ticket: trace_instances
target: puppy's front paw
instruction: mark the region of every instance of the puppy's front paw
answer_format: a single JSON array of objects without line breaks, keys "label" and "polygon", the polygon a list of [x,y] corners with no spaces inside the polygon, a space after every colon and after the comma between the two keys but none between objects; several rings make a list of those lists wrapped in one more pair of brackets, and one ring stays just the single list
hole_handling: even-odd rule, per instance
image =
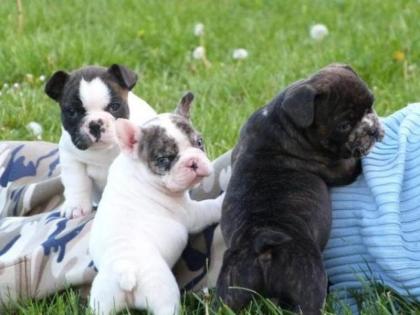
[{"label": "puppy's front paw", "polygon": [[63,216],[70,219],[85,216],[91,213],[92,211],[92,207],[91,203],[87,201],[83,202],[75,203],[65,201],[65,202],[61,208],[60,212],[61,216]]},{"label": "puppy's front paw", "polygon": [[135,288],[137,280],[136,281],[136,276],[134,273],[130,272],[127,272],[120,275],[120,281],[119,281],[121,289],[125,291],[130,292]]},{"label": "puppy's front paw", "polygon": [[120,261],[122,262],[118,262],[114,265],[114,269],[118,276],[120,287],[123,290],[129,292],[133,291],[137,284],[136,270],[137,269],[133,267],[131,263],[124,261]]}]

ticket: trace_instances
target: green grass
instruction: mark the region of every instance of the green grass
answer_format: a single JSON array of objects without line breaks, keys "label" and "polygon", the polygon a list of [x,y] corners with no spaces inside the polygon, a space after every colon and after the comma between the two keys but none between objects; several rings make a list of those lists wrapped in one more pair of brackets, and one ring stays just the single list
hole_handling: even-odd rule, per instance
[{"label": "green grass", "polygon": [[[253,111],[267,102],[286,85],[315,71],[326,64],[337,61],[351,64],[367,82],[376,95],[376,108],[380,114],[386,115],[420,98],[419,78],[420,70],[420,34],[418,26],[420,1],[353,0],[273,1],[252,0],[247,1],[211,0],[202,1],[102,0],[23,0],[23,29],[18,32],[16,2],[2,0],[0,7],[0,86],[19,82],[20,88],[1,88],[0,105],[0,140],[30,140],[35,138],[24,127],[32,120],[41,123],[44,128],[43,140],[58,141],[60,128],[58,107],[44,95],[40,75],[48,76],[58,69],[69,70],[90,64],[105,65],[122,63],[137,71],[141,78],[134,90],[159,111],[172,110],[185,89],[194,91],[197,100],[193,115],[195,124],[204,134],[210,156],[214,158],[234,145],[240,127]],[[21,304],[18,314],[69,314],[84,313],[84,304],[73,292],[40,302],[31,301]],[[400,311],[388,301],[397,301],[392,294],[378,293],[373,289],[366,294],[365,314],[396,314]],[[329,35],[321,42],[316,42],[309,37],[309,27],[316,23],[324,23],[329,29]],[[191,51],[201,43],[205,45],[210,66],[191,58]],[[240,62],[232,59],[232,49],[242,47],[249,51],[249,58]],[[277,314],[263,302],[257,302],[250,314]],[[194,36],[192,29],[196,22],[205,23],[205,36],[201,39]],[[196,298],[189,297],[188,305],[202,315],[201,305]],[[402,61],[394,58],[395,52],[403,53]],[[412,314],[420,312],[415,306],[408,306]],[[331,313],[334,302],[330,302],[327,308]],[[259,312],[258,307],[269,308]]]},{"label": "green grass", "polygon": [[[39,300],[31,300],[21,301],[8,305],[3,311],[7,314],[38,315],[38,314],[47,315],[80,315],[92,315],[91,310],[87,306],[87,299],[80,296],[75,290],[68,290],[50,297]],[[420,315],[420,305],[417,303],[411,303],[393,292],[379,285],[367,285],[363,291],[354,294],[360,306],[360,315]],[[235,315],[235,313],[225,306],[216,309],[213,305],[214,300],[214,296],[204,296],[203,293],[191,293],[183,296],[183,304],[181,315]],[[271,301],[260,297],[250,303],[248,307],[241,312],[241,315],[293,315],[290,312],[281,310]],[[349,306],[340,301],[335,296],[330,295],[327,300],[324,315],[332,315],[336,314],[345,315],[353,315]],[[127,310],[118,313],[122,315],[150,315],[147,311]]]}]

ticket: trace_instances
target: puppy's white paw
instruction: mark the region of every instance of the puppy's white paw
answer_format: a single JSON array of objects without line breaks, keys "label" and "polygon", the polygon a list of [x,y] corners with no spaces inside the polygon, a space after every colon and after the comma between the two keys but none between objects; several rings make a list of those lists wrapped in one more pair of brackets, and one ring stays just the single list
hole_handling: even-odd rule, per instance
[{"label": "puppy's white paw", "polygon": [[61,216],[63,216],[70,219],[75,218],[81,217],[90,214],[92,211],[92,207],[91,203],[86,201],[87,202],[74,203],[65,201],[60,211]]},{"label": "puppy's white paw", "polygon": [[113,271],[116,273],[119,285],[122,290],[127,291],[131,291],[136,287],[137,283],[136,269],[132,264],[131,262],[125,260],[121,260],[114,263],[113,267]]},{"label": "puppy's white paw", "polygon": [[130,292],[135,288],[137,282],[136,277],[136,275],[132,272],[127,272],[120,274],[119,283],[122,290]]}]

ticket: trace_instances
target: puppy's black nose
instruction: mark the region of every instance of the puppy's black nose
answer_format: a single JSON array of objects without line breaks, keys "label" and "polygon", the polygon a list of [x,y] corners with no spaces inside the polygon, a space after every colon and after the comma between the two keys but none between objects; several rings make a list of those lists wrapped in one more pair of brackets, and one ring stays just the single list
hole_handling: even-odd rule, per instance
[{"label": "puppy's black nose", "polygon": [[198,167],[196,162],[193,162],[191,166],[191,169],[195,171],[195,169],[196,171]]},{"label": "puppy's black nose", "polygon": [[98,142],[99,138],[100,140],[101,132],[105,131],[102,129],[103,123],[104,122],[100,119],[97,121],[91,121],[89,124],[89,131],[91,135],[95,137]]},{"label": "puppy's black nose", "polygon": [[368,135],[372,137],[378,141],[382,140],[383,136],[383,133],[381,129],[375,128],[376,129],[371,129],[367,131]]},{"label": "puppy's black nose", "polygon": [[368,129],[367,134],[370,136],[376,137],[378,133],[377,129]]}]

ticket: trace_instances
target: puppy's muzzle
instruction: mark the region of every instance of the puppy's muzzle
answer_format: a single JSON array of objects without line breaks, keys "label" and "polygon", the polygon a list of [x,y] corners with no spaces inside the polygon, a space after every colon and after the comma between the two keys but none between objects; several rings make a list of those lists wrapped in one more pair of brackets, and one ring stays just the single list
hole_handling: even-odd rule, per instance
[{"label": "puppy's muzzle", "polygon": [[104,123],[102,119],[99,119],[95,121],[90,121],[88,126],[89,128],[89,133],[95,138],[95,142],[98,142],[100,139],[103,132],[105,132]]},{"label": "puppy's muzzle", "polygon": [[88,135],[84,134],[78,134],[77,136],[72,139],[75,146],[80,150],[87,150],[92,144],[93,143],[91,139]]},{"label": "puppy's muzzle", "polygon": [[384,130],[380,122],[376,113],[369,113],[363,117],[363,118],[356,126],[350,134],[349,139],[345,146],[346,150],[350,153],[351,156],[356,158],[364,156],[368,154],[370,150],[377,141],[381,141],[384,136]]}]

